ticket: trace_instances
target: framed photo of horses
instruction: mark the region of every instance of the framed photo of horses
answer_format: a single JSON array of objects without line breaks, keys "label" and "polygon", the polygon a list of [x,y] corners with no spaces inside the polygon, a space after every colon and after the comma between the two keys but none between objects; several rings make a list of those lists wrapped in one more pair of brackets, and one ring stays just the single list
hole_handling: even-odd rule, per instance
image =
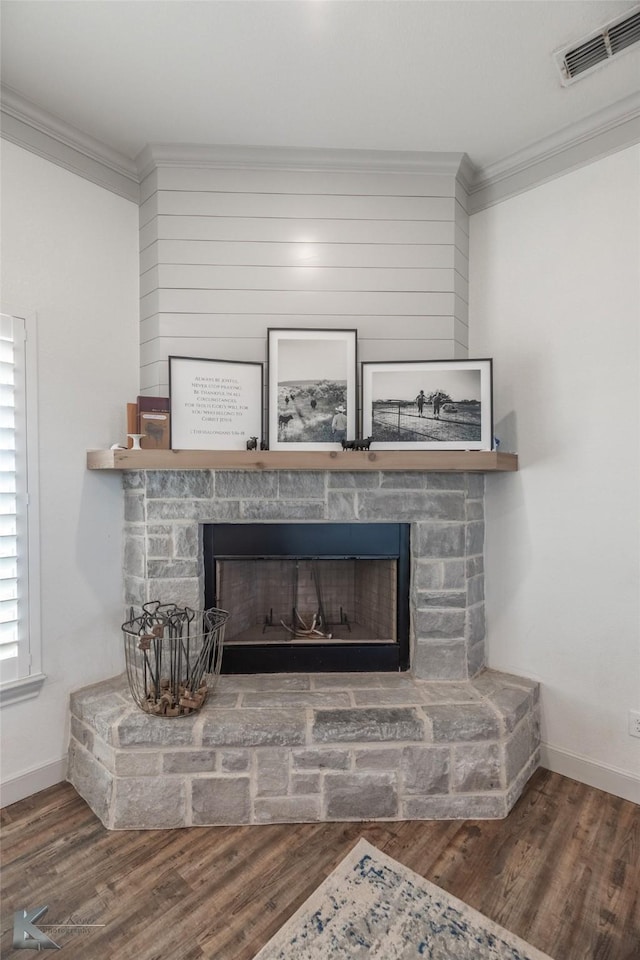
[{"label": "framed photo of horses", "polygon": [[357,433],[357,411],[356,368],[357,330],[268,328],[268,435],[270,450],[333,450],[341,447],[343,441],[354,439]]},{"label": "framed photo of horses", "polygon": [[362,406],[363,436],[371,437],[371,449],[476,450],[491,450],[493,442],[492,382],[492,359],[474,360],[375,362],[362,362]]},{"label": "framed photo of horses", "polygon": [[256,449],[262,441],[264,424],[264,367],[263,363],[169,356],[169,386],[171,409],[171,450],[227,450]]}]

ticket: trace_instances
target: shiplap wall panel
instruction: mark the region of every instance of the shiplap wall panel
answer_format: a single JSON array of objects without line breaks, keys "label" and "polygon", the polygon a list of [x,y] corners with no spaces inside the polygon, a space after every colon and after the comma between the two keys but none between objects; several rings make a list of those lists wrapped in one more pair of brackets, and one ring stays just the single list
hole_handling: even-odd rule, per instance
[{"label": "shiplap wall panel", "polygon": [[210,167],[163,166],[156,170],[153,185],[140,196],[144,200],[156,189],[165,191],[294,194],[376,196],[455,197],[465,206],[464,189],[460,194],[450,176],[434,173],[399,173],[362,171],[265,169]]},{"label": "shiplap wall panel", "polygon": [[[264,314],[181,314],[163,313],[147,318],[143,323],[144,334],[141,338],[141,344],[161,337],[167,346],[173,337],[186,343],[192,338],[202,339],[207,338],[215,339],[217,335],[232,330],[236,338],[264,339],[266,354],[266,340],[265,331],[270,327],[282,326],[279,316]],[[420,340],[424,338],[427,327],[431,337],[438,339],[458,336],[458,325],[467,328],[464,322],[451,316],[433,316],[426,319],[423,315],[398,317],[368,315],[357,319],[360,329],[359,338],[378,339],[389,342],[391,325],[395,340]],[[322,329],[354,329],[354,317],[328,314],[314,316],[314,327]],[[308,315],[300,314],[287,317],[286,327],[309,327]]]},{"label": "shiplap wall panel", "polygon": [[398,244],[369,242],[360,244],[319,242],[272,242],[181,240],[158,240],[141,252],[141,272],[159,264],[202,264],[222,266],[296,266],[390,268],[456,268],[456,247],[451,244]]},{"label": "shiplap wall panel", "polygon": [[456,238],[456,224],[452,221],[444,221],[351,219],[271,218],[247,217],[243,218],[190,216],[182,215],[158,216],[155,226],[151,225],[154,217],[149,206],[145,214],[150,217],[140,227],[148,225],[149,229],[141,229],[141,250],[156,239],[169,239],[317,243],[352,243],[457,244],[468,256],[468,233],[460,227],[460,239]]},{"label": "shiplap wall panel", "polygon": [[455,220],[456,200],[449,197],[410,197],[286,194],[159,191],[141,205],[142,224],[147,222],[151,211],[157,210],[158,215],[174,215],[275,218],[302,219],[415,220]]},{"label": "shiplap wall panel", "polygon": [[170,354],[265,362],[268,326],[350,328],[358,329],[358,360],[466,357],[468,338],[468,220],[466,192],[453,174],[224,168],[160,164],[142,183],[140,217],[141,320],[141,392],[166,394],[168,377],[167,358]]},{"label": "shiplap wall panel", "polygon": [[452,293],[437,292],[333,291],[241,290],[159,289],[141,297],[141,318],[160,312],[183,313],[265,313],[276,315],[305,314],[312,318],[315,314],[346,314],[356,317],[376,313],[398,318],[404,315],[439,316],[448,314],[464,318],[468,312],[467,304]]},{"label": "shiplap wall panel", "polygon": [[173,290],[186,289],[213,290],[303,291],[312,292],[329,291],[444,292],[453,291],[463,298],[467,298],[466,281],[452,269],[382,268],[294,266],[279,267],[265,266],[231,266],[180,264],[161,264],[146,271],[141,277],[141,295],[156,289]]}]

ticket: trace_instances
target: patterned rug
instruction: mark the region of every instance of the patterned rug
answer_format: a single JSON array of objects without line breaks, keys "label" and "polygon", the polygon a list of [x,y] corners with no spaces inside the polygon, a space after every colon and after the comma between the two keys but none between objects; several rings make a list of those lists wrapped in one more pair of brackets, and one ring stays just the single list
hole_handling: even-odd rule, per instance
[{"label": "patterned rug", "polygon": [[433,884],[397,862],[361,838],[356,846],[253,960],[384,960],[550,960],[552,959]]}]

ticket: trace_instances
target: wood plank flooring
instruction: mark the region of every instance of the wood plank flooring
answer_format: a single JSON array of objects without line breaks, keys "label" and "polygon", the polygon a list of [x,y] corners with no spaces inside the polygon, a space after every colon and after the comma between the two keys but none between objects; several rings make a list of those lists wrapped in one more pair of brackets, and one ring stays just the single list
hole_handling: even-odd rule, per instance
[{"label": "wood plank flooring", "polygon": [[105,925],[80,933],[66,930],[48,931],[63,949],[67,960],[249,960],[332,870],[361,836],[558,960],[640,960],[640,807],[547,771],[539,769],[511,814],[504,821],[460,821],[349,823],[192,828],[169,831],[107,831],[69,784],[61,784],[2,810],[2,957],[25,957],[12,948],[13,911],[48,905],[49,911],[38,925],[69,922]]}]

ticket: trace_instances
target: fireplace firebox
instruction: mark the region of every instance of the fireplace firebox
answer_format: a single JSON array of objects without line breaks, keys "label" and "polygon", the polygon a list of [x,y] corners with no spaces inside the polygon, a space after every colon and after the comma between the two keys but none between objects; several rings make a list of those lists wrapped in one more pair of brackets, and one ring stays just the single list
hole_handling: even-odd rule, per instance
[{"label": "fireplace firebox", "polygon": [[408,670],[409,664],[409,632],[410,524],[401,523],[224,523],[204,525],[205,604],[230,611],[222,669],[224,673],[315,672],[356,672]]}]

